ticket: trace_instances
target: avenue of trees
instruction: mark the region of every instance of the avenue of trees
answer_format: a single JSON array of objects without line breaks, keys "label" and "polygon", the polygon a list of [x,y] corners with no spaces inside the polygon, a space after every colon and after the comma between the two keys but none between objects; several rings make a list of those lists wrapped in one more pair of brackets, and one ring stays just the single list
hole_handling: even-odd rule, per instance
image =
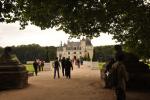
[{"label": "avenue of trees", "polygon": [[103,61],[101,62],[105,61],[108,61],[108,59],[114,57],[114,53],[115,53],[114,49],[114,45],[110,45],[106,46],[98,46],[94,47],[93,61]]},{"label": "avenue of trees", "polygon": [[21,26],[21,29],[25,28],[26,25],[31,24],[41,27],[41,29],[51,28],[55,27],[59,30],[62,30],[74,37],[74,36],[77,37],[83,35],[83,36],[94,37],[100,36],[101,33],[112,34],[114,39],[121,43],[125,46],[127,51],[130,51],[135,53],[139,55],[140,57],[145,58],[150,58],[150,5],[150,1],[148,0],[1,0],[0,3],[0,22],[5,22],[9,23],[17,21],[19,21]]},{"label": "avenue of trees", "polygon": [[[46,47],[42,47],[36,44],[32,44],[30,45],[24,45],[16,46],[12,46],[13,51],[17,56],[19,60],[23,63],[26,63],[26,61],[34,61],[36,59],[42,59],[47,62],[51,61],[49,60],[54,60],[56,57],[56,47],[50,46]],[[0,48],[0,54],[2,54],[4,48]]]}]

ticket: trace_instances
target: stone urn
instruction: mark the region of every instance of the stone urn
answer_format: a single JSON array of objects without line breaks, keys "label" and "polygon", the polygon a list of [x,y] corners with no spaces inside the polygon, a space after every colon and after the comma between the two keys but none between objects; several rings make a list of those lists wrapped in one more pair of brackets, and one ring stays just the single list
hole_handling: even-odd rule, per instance
[{"label": "stone urn", "polygon": [[24,65],[21,64],[21,63],[15,54],[12,53],[12,49],[11,47],[7,47],[4,49],[4,53],[0,56],[0,89],[15,88],[25,88],[23,87],[27,86],[28,82],[28,73]]},{"label": "stone urn", "polygon": [[28,84],[28,73],[24,65],[20,64],[0,64],[0,89],[16,88],[23,88],[27,86]]}]

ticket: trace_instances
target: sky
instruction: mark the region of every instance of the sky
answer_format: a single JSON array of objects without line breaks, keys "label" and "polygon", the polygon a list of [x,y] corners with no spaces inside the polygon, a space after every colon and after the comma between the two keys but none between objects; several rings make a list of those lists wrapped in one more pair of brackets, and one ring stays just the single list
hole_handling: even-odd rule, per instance
[{"label": "sky", "polygon": [[[42,30],[38,27],[33,25],[29,25],[23,30],[18,29],[20,28],[20,27],[19,23],[5,24],[7,23],[0,23],[0,45],[1,47],[12,46],[24,45],[33,44],[39,44],[41,46],[59,46],[62,40],[62,43],[67,43],[69,36],[69,35],[62,31],[56,31],[56,29],[50,29]],[[97,46],[112,45],[116,44],[115,40],[112,40],[112,36],[105,34],[101,34],[101,36],[96,38],[93,38],[91,41],[93,45],[93,46]],[[72,39],[69,41],[74,41],[76,42],[80,40],[78,39],[74,39],[76,38]]]}]

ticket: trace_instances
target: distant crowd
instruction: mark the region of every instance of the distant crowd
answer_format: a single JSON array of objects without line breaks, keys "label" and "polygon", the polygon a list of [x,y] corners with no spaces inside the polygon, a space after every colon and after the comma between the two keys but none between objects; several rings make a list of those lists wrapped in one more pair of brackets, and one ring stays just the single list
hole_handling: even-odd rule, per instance
[{"label": "distant crowd", "polygon": [[[59,60],[57,56],[56,59],[52,62],[52,66],[54,69],[54,78],[55,80],[56,76],[59,78],[60,78],[60,70],[61,68],[63,77],[67,77],[65,78],[70,79],[71,77],[71,70],[73,70],[73,65],[76,65],[79,69],[82,64],[83,66],[83,61],[80,57],[80,59],[73,58],[75,59],[72,60],[69,58],[62,57],[62,60],[60,57]],[[36,59],[35,60],[33,63],[34,70],[35,72],[36,77],[37,76],[38,72],[43,71],[44,66],[45,64],[44,65],[45,61],[44,60]]]}]

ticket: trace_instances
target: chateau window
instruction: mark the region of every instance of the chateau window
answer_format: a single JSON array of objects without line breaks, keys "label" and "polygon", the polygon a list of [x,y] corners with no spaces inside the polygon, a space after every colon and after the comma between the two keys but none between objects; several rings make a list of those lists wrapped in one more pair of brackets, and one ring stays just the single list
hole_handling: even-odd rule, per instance
[{"label": "chateau window", "polygon": [[70,52],[67,53],[70,54]]},{"label": "chateau window", "polygon": [[73,53],[76,54],[76,52]]},{"label": "chateau window", "polygon": [[74,47],[74,50],[76,50],[76,47]]}]

